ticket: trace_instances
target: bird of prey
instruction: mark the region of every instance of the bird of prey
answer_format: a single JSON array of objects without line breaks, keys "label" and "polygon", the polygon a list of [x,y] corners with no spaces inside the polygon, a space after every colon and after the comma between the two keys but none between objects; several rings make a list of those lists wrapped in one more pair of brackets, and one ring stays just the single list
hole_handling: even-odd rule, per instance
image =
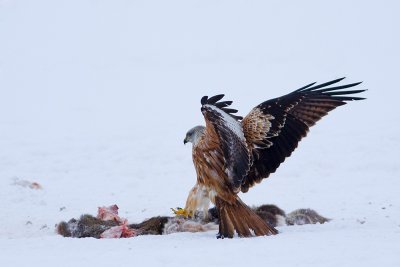
[{"label": "bird of prey", "polygon": [[336,85],[345,78],[341,78],[318,85],[314,83],[309,84],[281,97],[266,101],[253,108],[245,118],[235,115],[238,111],[230,108],[232,101],[221,101],[224,95],[217,95],[212,97],[204,96],[201,100],[201,111],[205,119],[206,126],[196,126],[187,132],[184,143],[191,142],[193,160],[197,175],[197,183],[190,193],[186,205],[185,210],[190,213],[200,209],[207,210],[210,201],[216,206],[220,217],[218,238],[232,238],[236,232],[239,237],[270,235],[277,234],[277,230],[265,222],[238,197],[239,192],[247,192],[249,188],[258,183],[275,171],[284,160],[292,154],[301,139],[306,136],[308,130],[312,126],[330,111],[344,104],[348,101],[361,100],[365,98],[352,96],[366,90],[342,90],[359,85],[361,82],[344,85]]}]

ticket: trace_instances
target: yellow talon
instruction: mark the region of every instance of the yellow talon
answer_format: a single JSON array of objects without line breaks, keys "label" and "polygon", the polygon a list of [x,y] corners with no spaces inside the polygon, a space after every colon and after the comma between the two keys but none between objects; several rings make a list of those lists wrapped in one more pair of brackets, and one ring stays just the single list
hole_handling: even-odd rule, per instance
[{"label": "yellow talon", "polygon": [[177,207],[176,209],[172,208],[171,209],[175,215],[180,216],[187,217],[185,218],[190,217],[192,216],[192,212],[188,212],[187,210]]}]

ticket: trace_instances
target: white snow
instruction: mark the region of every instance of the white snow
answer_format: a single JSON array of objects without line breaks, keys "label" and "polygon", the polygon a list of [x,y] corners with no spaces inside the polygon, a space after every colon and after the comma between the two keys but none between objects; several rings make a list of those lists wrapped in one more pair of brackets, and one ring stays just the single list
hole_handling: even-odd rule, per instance
[{"label": "white snow", "polygon": [[[84,0],[55,1],[1,0],[0,5],[0,209],[0,266],[179,266],[252,266],[400,266],[400,156],[400,113],[397,109],[400,92],[398,88],[400,38],[398,32],[400,3],[394,0],[383,1],[172,1]],[[217,240],[214,232],[173,234],[164,236],[141,236],[128,239],[101,240],[64,238],[55,234],[55,223],[86,213],[96,214],[98,206],[119,205],[121,216],[134,223],[156,215],[171,215],[170,208],[184,205],[188,193],[195,181],[195,173],[191,157],[191,147],[182,144],[187,129],[204,122],[200,109],[200,98],[204,95],[226,94],[243,116],[262,101],[285,94],[313,81],[323,82],[347,75],[346,83],[365,81],[358,88],[367,88],[366,101],[353,102],[334,111],[314,127],[293,155],[271,177],[241,196],[248,205],[272,203],[289,212],[298,208],[311,208],[333,220],[327,224],[279,227],[280,235],[247,239]],[[43,189],[30,188],[14,181],[37,182]]]}]

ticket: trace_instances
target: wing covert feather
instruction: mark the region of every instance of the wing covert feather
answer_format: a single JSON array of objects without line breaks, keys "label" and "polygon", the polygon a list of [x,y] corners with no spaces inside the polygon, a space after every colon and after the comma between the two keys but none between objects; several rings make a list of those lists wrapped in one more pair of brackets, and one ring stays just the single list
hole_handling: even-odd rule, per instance
[{"label": "wing covert feather", "polygon": [[[248,149],[246,141],[240,121],[241,117],[232,114],[238,111],[227,108],[231,102],[215,102],[222,99],[223,95],[219,95],[211,98],[205,97],[202,98],[202,105],[201,109],[206,121],[206,133],[210,133],[215,132],[219,144],[224,156],[224,172],[226,173],[230,183],[234,192],[240,191],[241,184],[248,172],[250,167],[250,153]],[[214,138],[211,133],[204,138]]]}]

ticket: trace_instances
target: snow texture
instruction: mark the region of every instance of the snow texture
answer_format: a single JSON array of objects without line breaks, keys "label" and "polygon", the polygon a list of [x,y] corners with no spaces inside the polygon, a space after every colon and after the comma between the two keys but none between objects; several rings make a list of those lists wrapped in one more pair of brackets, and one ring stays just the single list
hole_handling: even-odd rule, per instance
[{"label": "snow texture", "polygon": [[[242,266],[400,266],[400,156],[400,113],[396,109],[400,95],[397,80],[400,68],[399,1],[344,1],[226,1],[175,1],[81,0],[57,1],[0,0],[0,208],[2,212],[0,223],[0,266],[7,266]],[[243,115],[265,100],[283,95],[313,81],[324,82],[347,75],[346,83],[364,81],[358,89],[370,89],[362,95],[369,99],[341,106],[314,126],[295,152],[271,177],[240,196],[248,205],[275,204],[287,211],[309,207],[334,220],[323,225],[281,226],[279,235],[246,239],[216,240],[214,231],[199,233],[181,233],[162,236],[142,236],[124,239],[78,239],[64,238],[55,234],[55,223],[116,203],[123,212],[119,214],[133,223],[158,215],[171,215],[170,208],[183,205],[196,179],[189,146],[183,146],[182,142],[188,129],[204,122],[199,103],[202,96],[224,93]]]}]

